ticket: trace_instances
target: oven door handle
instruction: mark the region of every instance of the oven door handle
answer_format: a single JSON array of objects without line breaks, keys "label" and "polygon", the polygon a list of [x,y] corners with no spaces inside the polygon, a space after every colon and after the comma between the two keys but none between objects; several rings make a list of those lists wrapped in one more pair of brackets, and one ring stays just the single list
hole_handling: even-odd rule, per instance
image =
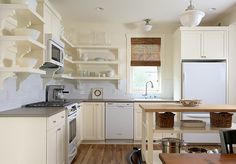
[{"label": "oven door handle", "polygon": [[77,153],[77,148],[75,147],[73,151],[71,151],[73,152],[69,154],[69,157],[72,157],[76,155]]}]

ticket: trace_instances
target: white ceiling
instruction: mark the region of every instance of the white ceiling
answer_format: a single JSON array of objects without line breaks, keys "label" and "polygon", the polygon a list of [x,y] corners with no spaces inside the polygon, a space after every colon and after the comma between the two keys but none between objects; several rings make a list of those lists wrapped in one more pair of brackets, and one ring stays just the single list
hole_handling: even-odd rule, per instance
[{"label": "white ceiling", "polygon": [[[137,22],[141,21],[146,18],[151,18],[153,23],[175,23],[179,21],[179,15],[186,9],[189,4],[189,0],[51,0],[53,3],[63,10],[62,15],[64,17],[70,18],[79,22],[86,22],[109,23],[128,23]],[[203,11],[207,14],[202,21],[210,21],[233,8],[236,4],[236,0],[193,0],[194,6],[199,9]],[[96,7],[103,7],[104,11],[97,12]],[[216,8],[216,11],[212,12],[208,10],[210,8]]]}]

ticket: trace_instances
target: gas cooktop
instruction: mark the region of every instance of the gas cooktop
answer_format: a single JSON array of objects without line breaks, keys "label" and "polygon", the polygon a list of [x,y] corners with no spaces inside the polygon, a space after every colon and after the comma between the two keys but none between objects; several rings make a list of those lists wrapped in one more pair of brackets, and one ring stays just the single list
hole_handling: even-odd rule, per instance
[{"label": "gas cooktop", "polygon": [[64,107],[71,104],[73,102],[69,101],[50,101],[46,102],[39,102],[25,105],[25,107]]}]

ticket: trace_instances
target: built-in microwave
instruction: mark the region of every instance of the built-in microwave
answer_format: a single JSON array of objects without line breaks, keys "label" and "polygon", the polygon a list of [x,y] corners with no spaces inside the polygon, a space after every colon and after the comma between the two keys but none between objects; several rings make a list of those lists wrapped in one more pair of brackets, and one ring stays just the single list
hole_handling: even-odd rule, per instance
[{"label": "built-in microwave", "polygon": [[44,66],[49,67],[59,67],[57,66],[63,67],[64,63],[64,43],[59,39],[55,37],[51,34],[46,34],[45,40],[46,38],[46,43],[47,47],[46,48],[45,61]]}]

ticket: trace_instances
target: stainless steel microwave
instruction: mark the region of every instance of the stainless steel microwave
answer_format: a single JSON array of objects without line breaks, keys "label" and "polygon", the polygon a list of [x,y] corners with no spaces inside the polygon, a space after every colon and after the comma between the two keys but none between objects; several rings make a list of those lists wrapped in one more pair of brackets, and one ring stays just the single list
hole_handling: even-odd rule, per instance
[{"label": "stainless steel microwave", "polygon": [[46,50],[45,63],[44,65],[50,67],[59,67],[57,66],[63,67],[64,63],[64,43],[59,39],[55,37],[51,34],[46,34],[46,42],[47,46]]}]

